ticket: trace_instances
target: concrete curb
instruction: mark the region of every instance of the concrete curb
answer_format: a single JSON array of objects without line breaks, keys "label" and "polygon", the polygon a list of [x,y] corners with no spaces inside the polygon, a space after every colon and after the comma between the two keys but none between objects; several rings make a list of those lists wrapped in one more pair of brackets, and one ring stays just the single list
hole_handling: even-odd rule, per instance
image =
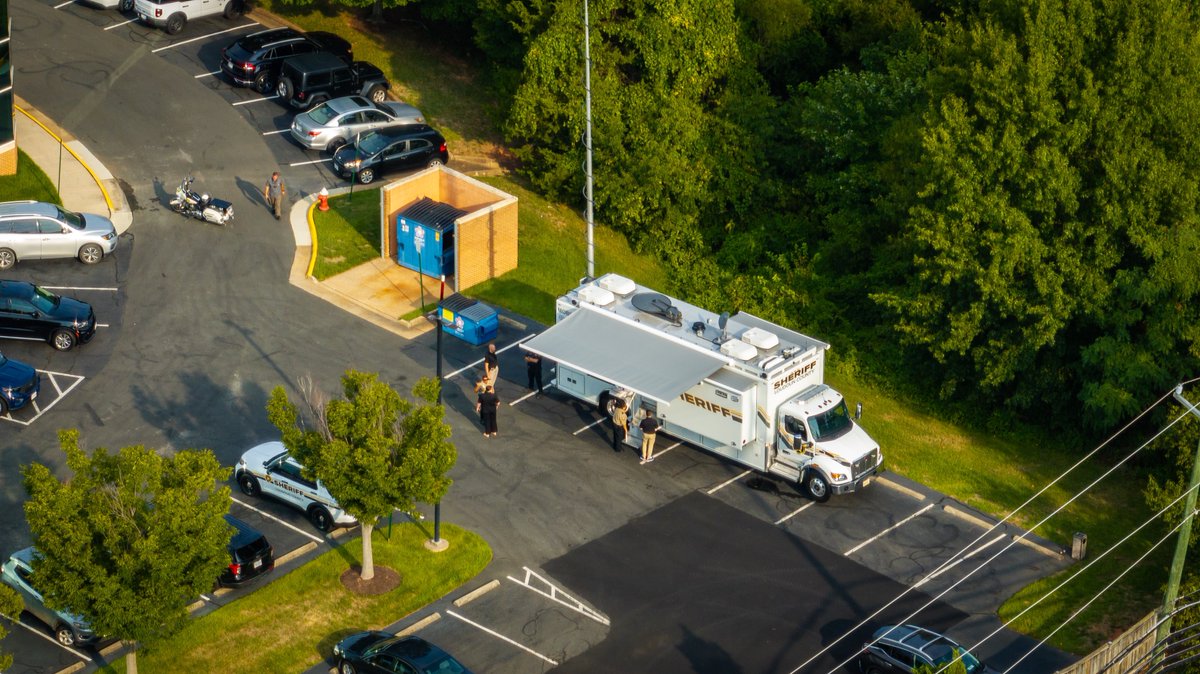
[{"label": "concrete curb", "polygon": [[500,586],[500,580],[494,579],[483,585],[469,592],[453,601],[453,605],[457,607],[461,607],[480,597],[494,589]]}]

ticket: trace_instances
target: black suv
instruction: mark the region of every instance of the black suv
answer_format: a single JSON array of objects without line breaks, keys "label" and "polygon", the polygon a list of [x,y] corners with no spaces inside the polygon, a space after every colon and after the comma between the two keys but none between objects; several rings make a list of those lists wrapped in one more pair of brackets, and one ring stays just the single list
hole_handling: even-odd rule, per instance
[{"label": "black suv", "polygon": [[379,175],[400,170],[430,167],[447,164],[449,158],[445,138],[437,131],[425,124],[411,124],[370,132],[360,136],[356,144],[346,144],[333,155],[333,168],[335,173],[351,180],[357,179],[361,184],[370,184]]},{"label": "black suv", "polygon": [[277,79],[283,61],[294,56],[317,52],[333,53],[345,62],[352,62],[352,47],[350,43],[337,35],[326,32],[315,32],[303,33],[288,26],[253,33],[239,39],[222,50],[221,70],[237,85],[250,86],[264,95],[271,91]]},{"label": "black suv", "polygon": [[96,321],[93,309],[89,304],[75,299],[59,296],[33,284],[25,282],[4,280],[0,282],[0,337],[46,341],[59,351],[68,351],[76,345],[88,342],[96,333]]},{"label": "black suv", "polygon": [[219,582],[221,586],[237,586],[274,568],[273,548],[262,534],[245,523],[229,515],[225,515],[225,521],[236,529],[228,545],[231,561],[220,577]]},{"label": "black suv", "polygon": [[389,83],[380,69],[366,62],[347,63],[333,54],[317,52],[293,57],[283,62],[280,76],[276,89],[278,96],[292,106],[303,110],[330,98],[353,95],[361,95],[377,103],[385,101]]}]

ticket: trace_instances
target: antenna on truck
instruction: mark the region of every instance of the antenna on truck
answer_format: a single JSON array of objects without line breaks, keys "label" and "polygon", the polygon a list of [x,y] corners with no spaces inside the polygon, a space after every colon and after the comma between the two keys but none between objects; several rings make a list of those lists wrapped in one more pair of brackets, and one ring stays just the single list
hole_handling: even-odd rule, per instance
[{"label": "antenna on truck", "polygon": [[730,315],[728,311],[721,313],[718,319],[718,325],[721,331],[720,339],[722,342],[727,341],[728,335],[726,331],[726,328]]}]

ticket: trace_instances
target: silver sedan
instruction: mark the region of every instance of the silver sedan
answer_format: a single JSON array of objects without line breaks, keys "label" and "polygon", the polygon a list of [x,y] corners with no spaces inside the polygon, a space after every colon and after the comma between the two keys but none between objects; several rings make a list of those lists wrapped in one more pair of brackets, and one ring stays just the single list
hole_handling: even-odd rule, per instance
[{"label": "silver sedan", "polygon": [[328,149],[331,153],[348,143],[352,143],[357,135],[370,131],[401,125],[424,123],[425,119],[418,109],[406,103],[388,101],[376,103],[361,96],[349,96],[330,100],[306,112],[296,115],[290,129],[292,137],[304,147],[317,150]]}]

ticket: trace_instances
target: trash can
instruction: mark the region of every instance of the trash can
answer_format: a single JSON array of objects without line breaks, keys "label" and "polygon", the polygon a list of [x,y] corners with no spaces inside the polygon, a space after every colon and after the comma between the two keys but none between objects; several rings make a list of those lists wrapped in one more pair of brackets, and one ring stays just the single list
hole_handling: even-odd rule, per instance
[{"label": "trash can", "polygon": [[1080,532],[1076,532],[1073,537],[1072,543],[1071,556],[1072,559],[1077,561],[1081,560],[1086,556],[1087,544],[1087,534]]},{"label": "trash can", "polygon": [[498,314],[496,310],[476,300],[454,293],[439,304],[439,313],[442,330],[475,345],[481,345],[494,339],[498,332]]}]

